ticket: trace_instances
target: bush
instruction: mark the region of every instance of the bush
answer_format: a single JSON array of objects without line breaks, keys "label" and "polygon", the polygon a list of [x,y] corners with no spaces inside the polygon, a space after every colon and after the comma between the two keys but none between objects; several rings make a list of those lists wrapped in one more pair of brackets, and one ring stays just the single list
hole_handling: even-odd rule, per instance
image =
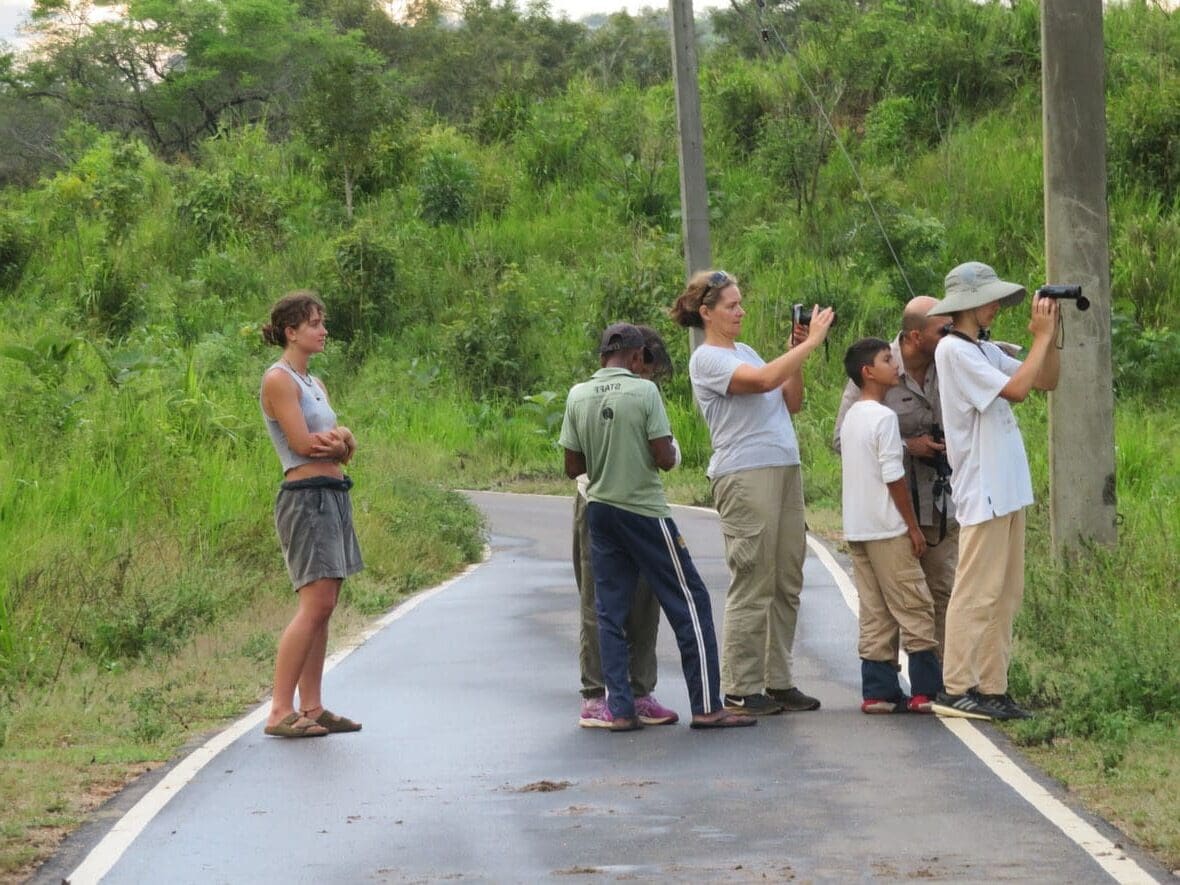
[{"label": "bush", "polygon": [[432,225],[457,224],[469,221],[474,213],[478,185],[476,167],[467,159],[452,151],[435,149],[428,153],[421,167],[418,181],[420,217]]},{"label": "bush", "polygon": [[82,317],[94,323],[109,334],[122,335],[133,329],[142,318],[146,305],[146,285],[134,279],[115,255],[86,261],[86,276],[79,300],[79,307]]},{"label": "bush", "polygon": [[736,64],[730,69],[715,73],[711,69],[707,74],[706,88],[702,97],[708,132],[724,134],[724,138],[740,156],[750,157],[757,147],[764,119],[775,108],[775,99],[764,79],[754,68]]},{"label": "bush", "polygon": [[505,142],[510,140],[530,123],[532,116],[531,102],[527,96],[517,91],[498,91],[492,100],[477,109],[474,116],[473,127],[481,142],[488,143],[498,141]]},{"label": "bush", "polygon": [[375,221],[364,219],[333,241],[329,273],[330,280],[324,293],[332,336],[345,341],[353,341],[389,331],[401,325],[398,299],[396,246],[394,240],[382,232]]},{"label": "bush", "polygon": [[177,207],[181,218],[206,242],[219,247],[241,240],[248,244],[260,239],[277,239],[280,233],[283,206],[261,175],[232,168],[211,171],[195,170],[182,177],[178,188]]},{"label": "bush", "polygon": [[20,281],[26,263],[32,252],[33,239],[29,230],[30,224],[29,220],[10,213],[2,213],[0,217],[0,290],[14,290]]},{"label": "bush", "polygon": [[1157,192],[1142,200],[1142,208],[1135,205],[1139,200],[1130,197],[1122,212],[1112,212],[1111,250],[1112,256],[1112,274],[1111,287],[1116,306],[1130,309],[1137,323],[1148,328],[1165,328],[1175,322],[1174,309],[1170,307],[1180,289],[1180,203],[1170,210]]},{"label": "bush", "polygon": [[1180,376],[1180,332],[1144,328],[1129,317],[1116,313],[1112,320],[1113,373],[1116,389],[1121,393],[1139,393],[1162,396],[1174,394],[1176,378]]},{"label": "bush", "polygon": [[503,396],[517,400],[536,389],[543,374],[539,349],[533,345],[529,332],[538,330],[522,290],[520,274],[510,267],[492,293],[468,292],[469,309],[466,315],[448,326],[448,343],[456,370],[477,400]]},{"label": "bush", "polygon": [[518,137],[519,150],[525,173],[535,187],[539,188],[563,180],[572,184],[581,179],[585,171],[586,147],[590,137],[589,127],[586,119],[576,114],[563,113],[550,115],[536,121],[532,127]]},{"label": "bush", "polygon": [[680,292],[680,284],[684,267],[659,239],[638,240],[630,262],[614,261],[594,274],[595,279],[600,281],[601,288],[587,334],[588,352],[592,352],[599,342],[599,334],[609,323],[626,322],[653,326],[667,338],[665,330],[673,327],[667,316],[667,310]]},{"label": "bush", "polygon": [[909,159],[914,140],[915,120],[917,109],[913,99],[903,96],[884,99],[872,107],[866,116],[864,124],[865,133],[862,143],[862,154],[874,163],[891,166],[896,169]]},{"label": "bush", "polygon": [[1108,136],[1112,185],[1121,189],[1140,187],[1158,191],[1167,203],[1180,195],[1180,74],[1158,77],[1152,82],[1137,82],[1128,87],[1125,93],[1113,102],[1108,112]]}]

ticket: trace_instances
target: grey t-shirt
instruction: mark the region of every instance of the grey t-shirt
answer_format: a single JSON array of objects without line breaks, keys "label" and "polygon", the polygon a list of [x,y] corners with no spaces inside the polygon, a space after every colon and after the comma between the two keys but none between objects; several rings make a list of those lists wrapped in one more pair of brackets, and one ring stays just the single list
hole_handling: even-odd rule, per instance
[{"label": "grey t-shirt", "polygon": [[799,465],[800,459],[797,438],[780,388],[761,394],[728,394],[728,388],[735,369],[744,363],[758,368],[766,364],[753,349],[742,343],[736,343],[733,349],[709,345],[698,346],[690,359],[689,368],[694,394],[710,431],[713,449],[706,475],[711,479],[741,471],[766,467]]}]

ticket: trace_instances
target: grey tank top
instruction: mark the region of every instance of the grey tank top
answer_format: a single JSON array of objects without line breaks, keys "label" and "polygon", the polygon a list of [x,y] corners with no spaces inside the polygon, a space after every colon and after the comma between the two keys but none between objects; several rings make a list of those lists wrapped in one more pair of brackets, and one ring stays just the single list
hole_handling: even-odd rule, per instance
[{"label": "grey tank top", "polygon": [[[277,368],[283,370],[295,380],[300,392],[300,407],[309,432],[316,433],[332,429],[336,426],[336,415],[329,403],[326,395],[313,376],[301,376],[281,361],[272,365],[267,371]],[[292,450],[279,422],[267,415],[263,408],[263,417],[272,442],[280,460],[284,473],[295,467],[320,460],[299,455]],[[260,390],[260,410],[262,406]]]}]

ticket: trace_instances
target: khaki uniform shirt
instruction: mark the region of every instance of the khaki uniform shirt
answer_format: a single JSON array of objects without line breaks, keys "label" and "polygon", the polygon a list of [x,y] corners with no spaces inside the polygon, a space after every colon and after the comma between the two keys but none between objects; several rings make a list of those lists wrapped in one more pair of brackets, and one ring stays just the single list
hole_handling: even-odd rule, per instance
[{"label": "khaki uniform shirt", "polygon": [[[901,439],[929,434],[933,424],[942,422],[937,374],[933,360],[927,369],[924,384],[920,385],[907,373],[901,356],[900,335],[891,342],[892,355],[901,375],[900,383],[886,393],[884,404],[897,413]],[[935,507],[932,493],[938,474],[932,466],[912,456],[907,449],[903,461],[908,489],[918,491],[914,507],[920,526],[937,526],[941,520],[941,511]],[[836,451],[840,452],[840,433],[846,411],[860,398],[861,390],[850,380],[846,385],[836,419],[833,444]],[[948,521],[954,518],[954,508],[949,492],[942,497]]]}]

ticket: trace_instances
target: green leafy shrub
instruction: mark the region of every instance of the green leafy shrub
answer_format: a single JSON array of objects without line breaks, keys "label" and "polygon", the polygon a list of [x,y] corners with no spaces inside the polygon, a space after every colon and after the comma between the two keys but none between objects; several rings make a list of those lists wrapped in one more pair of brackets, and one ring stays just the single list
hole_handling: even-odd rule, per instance
[{"label": "green leafy shrub", "polygon": [[711,134],[722,135],[738,154],[745,157],[751,156],[758,146],[765,119],[775,109],[777,101],[766,75],[751,66],[738,64],[706,73],[706,87],[703,91],[702,101],[707,129]]},{"label": "green leafy shrub", "polygon": [[418,147],[412,136],[408,135],[405,127],[385,126],[374,132],[368,143],[368,160],[357,173],[356,182],[358,189],[367,194],[375,194],[383,190],[398,187],[408,179],[414,167]]},{"label": "green leafy shrub", "polygon": [[1113,185],[1119,188],[1142,187],[1158,191],[1167,203],[1180,194],[1180,73],[1173,73],[1147,82],[1136,82],[1128,86],[1124,94],[1112,103],[1108,111],[1108,137]]},{"label": "green leafy shrub", "polygon": [[1144,198],[1129,201],[1135,207],[1112,216],[1111,244],[1112,262],[1111,288],[1117,307],[1129,308],[1140,325],[1151,328],[1165,328],[1175,322],[1173,302],[1176,291],[1180,293],[1180,203],[1169,210],[1158,192]]},{"label": "green leafy shrub", "polygon": [[590,351],[597,345],[601,331],[612,322],[626,322],[654,326],[666,339],[665,328],[672,328],[666,312],[680,291],[684,266],[655,238],[637,241],[629,261],[615,261],[600,269],[594,276],[600,286],[587,331],[587,342]]},{"label": "green leafy shrub", "polygon": [[27,219],[12,213],[0,213],[0,290],[14,290],[20,281],[25,265],[32,252],[33,240],[30,230],[31,222]]},{"label": "green leafy shrub", "polygon": [[116,253],[96,259],[87,258],[85,279],[80,293],[78,306],[82,317],[96,324],[108,333],[122,335],[134,328],[144,315],[147,297],[146,285],[135,279]]},{"label": "green leafy shrub", "polygon": [[497,141],[505,142],[510,140],[530,123],[532,116],[531,102],[528,96],[518,91],[497,91],[492,100],[477,108],[474,117],[473,128],[480,140],[485,143]]},{"label": "green leafy shrub", "polygon": [[864,137],[861,144],[862,154],[872,162],[898,168],[909,158],[915,135],[914,126],[917,108],[913,99],[907,96],[882,99],[869,110],[864,123]]},{"label": "green leafy shrub", "polygon": [[332,336],[345,341],[353,341],[396,329],[401,323],[398,283],[396,241],[382,231],[378,223],[370,219],[363,219],[350,230],[333,240],[328,275],[330,279],[324,294]]},{"label": "green leafy shrub", "polygon": [[1176,380],[1180,372],[1180,332],[1163,329],[1145,328],[1127,316],[1116,313],[1112,319],[1112,348],[1114,380],[1119,393],[1139,393],[1164,396],[1174,394]]},{"label": "green leafy shrub", "polygon": [[469,221],[474,214],[478,184],[475,164],[455,152],[435,149],[426,155],[419,173],[418,181],[420,217],[432,225],[457,224]]},{"label": "green leafy shrub", "polygon": [[137,141],[116,142],[110,137],[104,137],[98,145],[75,165],[75,170],[92,182],[93,208],[106,224],[108,237],[115,242],[121,240],[138,221],[151,193],[151,187],[145,172],[145,165],[150,162],[150,154],[145,146]]},{"label": "green leafy shrub", "polygon": [[517,144],[525,174],[534,187],[538,188],[563,181],[574,185],[585,176],[586,148],[590,135],[589,126],[586,119],[572,113],[557,112],[538,117],[530,128],[518,136]]},{"label": "green leafy shrub", "polygon": [[192,170],[180,180],[176,203],[181,218],[208,244],[220,247],[239,241],[247,243],[269,239],[273,242],[280,235],[283,212],[282,203],[261,174],[232,168],[221,168],[210,171]]},{"label": "green leafy shrub", "polygon": [[468,310],[464,316],[448,325],[447,336],[455,370],[477,399],[507,397],[516,400],[536,389],[543,375],[540,354],[531,337],[538,328],[521,287],[519,273],[510,268],[492,292],[468,292]]},{"label": "green leafy shrub", "polygon": [[175,292],[171,319],[182,344],[191,344],[210,331],[222,329],[233,314],[242,309],[252,309],[267,298],[269,282],[258,265],[244,249],[228,248],[223,250],[207,252],[194,260],[189,270],[189,277],[181,283],[174,284]]}]

